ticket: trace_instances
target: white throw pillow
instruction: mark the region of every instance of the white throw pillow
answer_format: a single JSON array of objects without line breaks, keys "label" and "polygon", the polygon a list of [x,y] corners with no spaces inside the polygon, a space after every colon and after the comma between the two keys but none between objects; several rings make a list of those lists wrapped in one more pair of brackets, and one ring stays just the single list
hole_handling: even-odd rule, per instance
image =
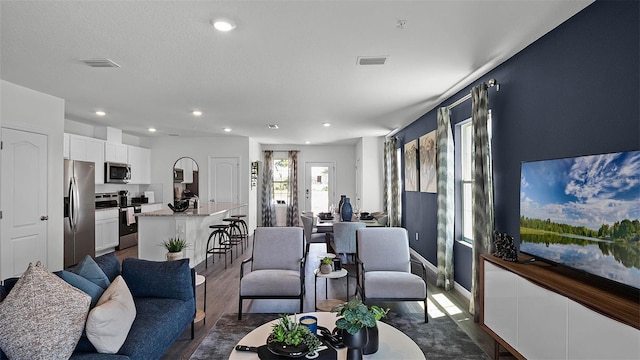
[{"label": "white throw pillow", "polygon": [[98,301],[96,305],[89,313],[86,324],[86,333],[88,338],[99,353],[116,354],[124,343],[136,316],[136,310],[132,295],[125,282],[122,276],[118,276],[105,291]]},{"label": "white throw pillow", "polygon": [[69,359],[81,335],[85,322],[91,299],[87,294],[69,285],[59,278],[51,273],[38,262],[34,267],[31,263],[4,301],[0,303],[0,347],[10,359]]}]

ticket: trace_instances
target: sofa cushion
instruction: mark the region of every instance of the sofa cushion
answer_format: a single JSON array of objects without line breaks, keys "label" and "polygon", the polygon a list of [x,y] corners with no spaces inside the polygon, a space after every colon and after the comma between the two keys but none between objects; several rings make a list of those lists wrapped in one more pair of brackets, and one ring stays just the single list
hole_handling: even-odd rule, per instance
[{"label": "sofa cushion", "polygon": [[257,270],[249,273],[243,277],[240,283],[240,295],[245,296],[298,296],[301,292],[301,285],[300,272],[291,270]]},{"label": "sofa cushion", "polygon": [[99,353],[116,354],[124,342],[130,330],[132,324],[136,316],[136,308],[131,294],[122,276],[118,276],[104,292],[96,305],[89,313],[86,324],[86,335]]},{"label": "sofa cushion", "polygon": [[187,301],[167,298],[134,298],[137,310],[137,315],[130,332],[124,344],[118,354],[126,355],[133,359],[160,359],[165,352],[193,321],[195,313],[195,307],[194,298]]},{"label": "sofa cushion", "polygon": [[88,254],[78,265],[70,270],[72,272],[83,277],[104,289],[108,288],[110,284],[110,280],[94,260]]},{"label": "sofa cushion", "polygon": [[172,298],[182,300],[188,300],[194,297],[192,284],[191,271],[188,258],[174,261],[150,261],[131,258],[128,258],[123,261],[122,270],[122,275],[135,298],[144,297]]},{"label": "sofa cushion", "polygon": [[85,278],[79,275],[69,271],[65,270],[53,273],[62,279],[69,284],[82,291],[88,294],[91,298],[91,303],[90,307],[93,308],[101,297],[105,290],[101,287],[92,282]]},{"label": "sofa cushion", "polygon": [[60,358],[68,358],[72,353],[83,330],[91,299],[87,294],[69,285],[59,278],[51,273],[38,263],[34,266],[30,265],[11,291],[0,305],[0,346],[9,358],[22,359],[39,359],[50,358],[53,353]]},{"label": "sofa cushion", "polygon": [[121,275],[120,262],[116,256],[114,251],[113,252],[97,257],[94,260],[97,264],[102,270],[110,281],[112,281],[119,275]]}]

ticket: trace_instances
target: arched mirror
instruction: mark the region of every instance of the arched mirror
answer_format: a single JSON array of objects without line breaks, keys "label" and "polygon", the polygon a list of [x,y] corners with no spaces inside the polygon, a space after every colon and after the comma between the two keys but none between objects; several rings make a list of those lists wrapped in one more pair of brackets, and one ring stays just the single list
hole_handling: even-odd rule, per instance
[{"label": "arched mirror", "polygon": [[180,200],[189,199],[195,196],[199,197],[198,174],[198,165],[191,157],[182,157],[176,161],[173,167],[174,196],[174,200]]}]

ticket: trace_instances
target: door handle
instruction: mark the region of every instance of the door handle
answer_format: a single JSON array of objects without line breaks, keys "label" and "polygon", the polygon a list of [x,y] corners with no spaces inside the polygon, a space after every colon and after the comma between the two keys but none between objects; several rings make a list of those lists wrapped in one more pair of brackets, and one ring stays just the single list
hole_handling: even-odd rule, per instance
[{"label": "door handle", "polygon": [[44,215],[40,217],[41,222],[42,221],[44,221],[48,220],[48,216]]}]

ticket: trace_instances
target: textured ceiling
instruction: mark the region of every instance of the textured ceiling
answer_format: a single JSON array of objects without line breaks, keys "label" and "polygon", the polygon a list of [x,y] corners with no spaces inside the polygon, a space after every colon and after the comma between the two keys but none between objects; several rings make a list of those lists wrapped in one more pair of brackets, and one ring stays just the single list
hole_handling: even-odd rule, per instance
[{"label": "textured ceiling", "polygon": [[[199,1],[3,1],[0,6],[0,77],[5,80],[65,99],[66,119],[121,128],[126,133],[138,136],[192,136],[231,135],[249,136],[264,144],[349,143],[362,136],[380,136],[410,123],[448,97],[519,51],[588,5],[591,1]],[[234,19],[238,28],[228,33],[217,32],[209,21],[220,16]],[[91,68],[78,60],[86,58],[110,58],[121,68]],[[358,56],[389,56],[385,65],[356,66]],[[205,113],[197,119],[190,114],[195,108]],[[108,115],[100,119],[93,113],[100,108]],[[268,130],[267,124],[278,124],[279,130]],[[403,28],[397,26],[398,20],[407,20]],[[154,126],[158,131],[152,135],[146,130]],[[233,128],[228,135],[221,130],[225,127]],[[322,127],[323,122],[332,122],[331,128]]]}]

